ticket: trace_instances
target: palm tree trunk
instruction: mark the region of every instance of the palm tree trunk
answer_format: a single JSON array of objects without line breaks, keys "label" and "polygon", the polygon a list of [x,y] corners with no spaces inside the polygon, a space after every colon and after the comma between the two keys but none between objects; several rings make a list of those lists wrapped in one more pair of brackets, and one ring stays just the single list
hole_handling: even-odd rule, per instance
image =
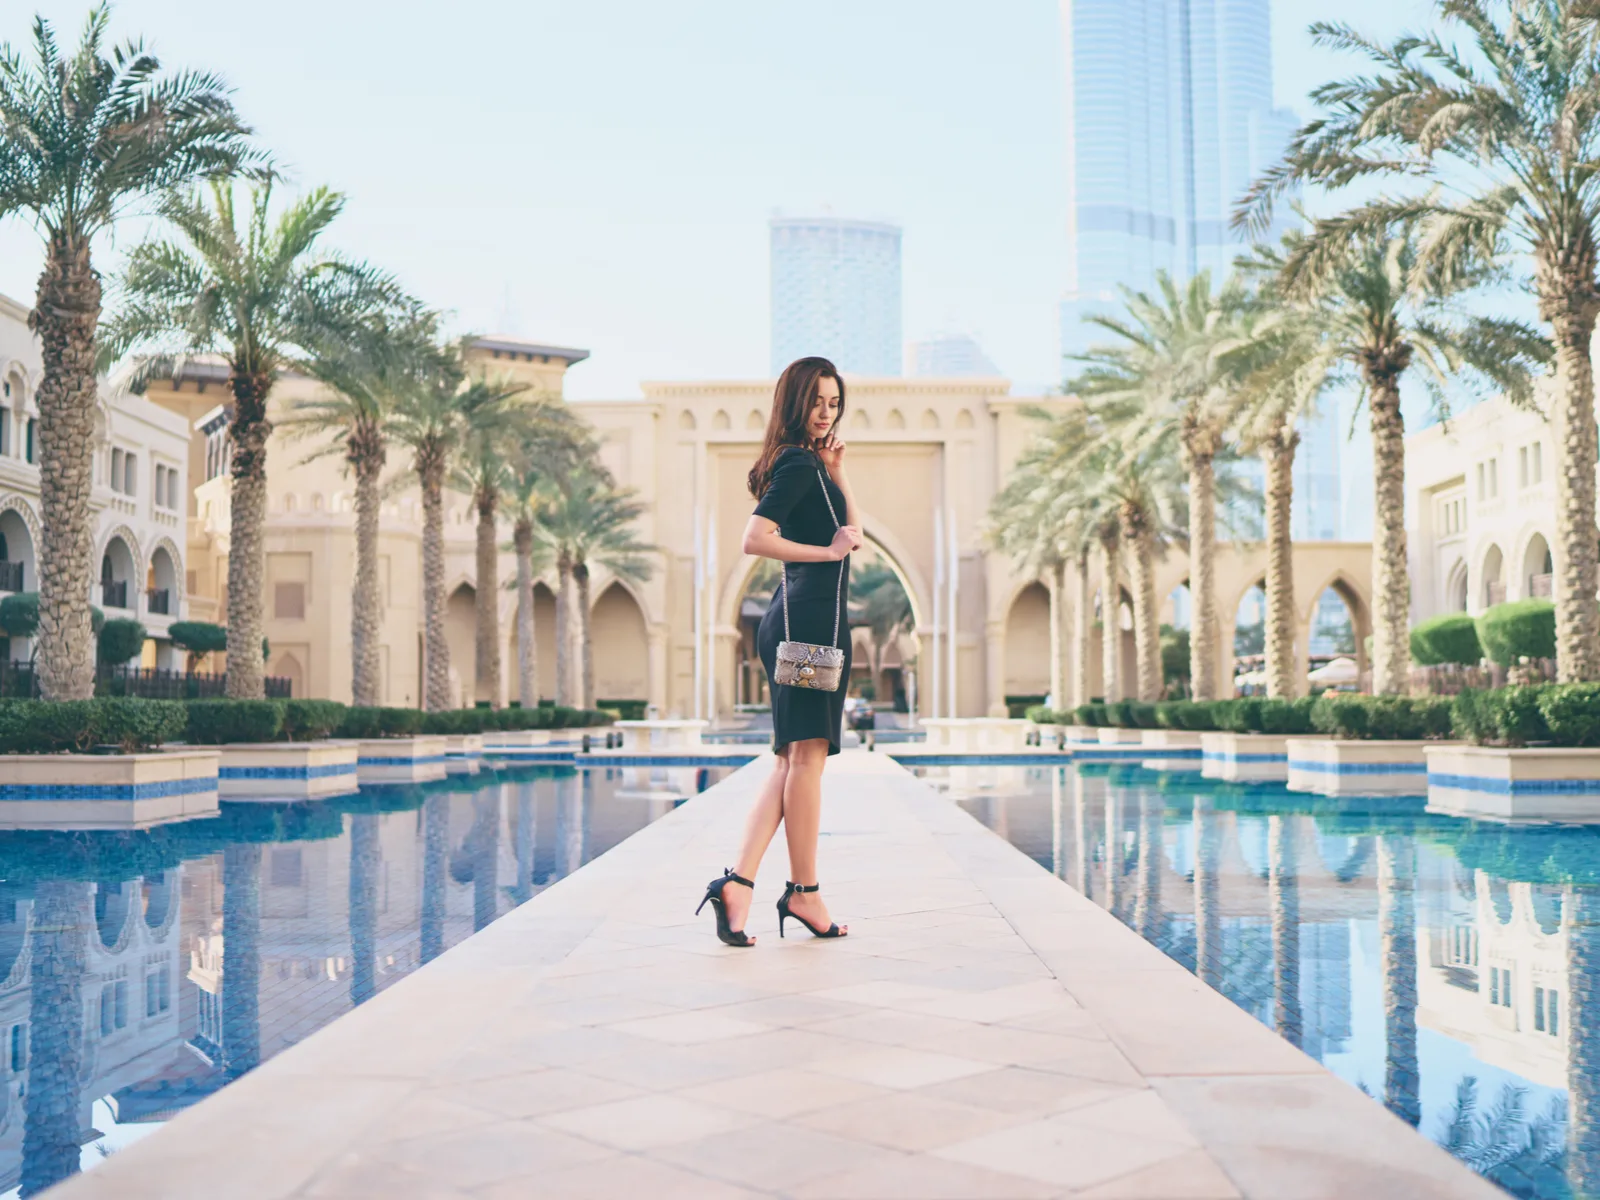
[{"label": "palm tree trunk", "polygon": [[1189,469],[1189,541],[1191,614],[1189,671],[1192,697],[1197,700],[1216,700],[1217,620],[1215,586],[1216,522],[1215,460],[1209,454],[1191,453]]},{"label": "palm tree trunk", "polygon": [[[1554,418],[1561,464],[1557,476],[1557,576],[1555,583],[1557,670],[1562,683],[1600,679],[1600,616],[1594,599],[1600,584],[1597,554],[1600,544],[1596,521],[1597,436],[1594,383],[1590,346],[1595,326],[1594,309],[1589,305],[1546,305],[1547,310],[1554,309],[1552,320],[1556,351],[1556,395]],[[1593,294],[1592,265],[1582,288],[1561,289],[1565,296]]]},{"label": "palm tree trunk", "polygon": [[[1372,693],[1403,695],[1408,689],[1410,580],[1408,570],[1405,525],[1404,429],[1397,373],[1369,370],[1367,381],[1370,413],[1374,477],[1373,585],[1374,604]],[[1591,507],[1588,525],[1592,535],[1594,486],[1591,477],[1587,493]],[[1587,606],[1594,609],[1594,592],[1591,586]],[[1588,628],[1594,630],[1594,615],[1591,611]],[[1592,476],[1594,458],[1588,459]],[[1593,430],[1593,414],[1588,423]]]},{"label": "palm tree trunk", "polygon": [[595,703],[594,690],[593,652],[590,604],[590,589],[591,577],[586,562],[580,560],[574,564],[572,573],[575,585],[575,590],[579,663],[581,671],[581,690],[576,705],[581,708],[593,708]]},{"label": "palm tree trunk", "polygon": [[1135,919],[1134,927],[1146,940],[1159,944],[1164,916],[1161,907],[1161,879],[1165,858],[1163,839],[1164,809],[1165,803],[1161,792],[1153,787],[1140,789],[1139,831]]},{"label": "palm tree trunk", "polygon": [[487,699],[492,708],[501,705],[501,671],[498,611],[499,597],[496,522],[497,497],[491,490],[483,490],[474,498],[478,515],[476,531],[475,654],[476,676],[476,699]]},{"label": "palm tree trunk", "polygon": [[513,537],[517,574],[517,602],[516,623],[518,650],[518,699],[523,708],[534,708],[538,705],[536,624],[535,619],[532,552],[533,532],[531,520],[519,518],[514,527]]},{"label": "palm tree trunk", "polygon": [[348,912],[352,967],[350,993],[352,1006],[358,1006],[372,997],[376,992],[377,888],[382,865],[378,815],[374,813],[356,813],[351,816],[349,853]]},{"label": "palm tree trunk", "polygon": [[87,970],[87,932],[92,913],[88,885],[80,882],[48,880],[37,883],[30,933],[30,986],[28,1000],[29,1067],[23,1096],[24,1112],[19,1195],[32,1197],[80,1170],[80,1093],[83,1087],[84,1013],[83,985]]},{"label": "palm tree trunk", "polygon": [[516,816],[513,834],[514,849],[517,871],[513,897],[516,904],[526,903],[534,895],[534,878],[537,843],[537,816],[535,783],[530,781],[516,784]]},{"label": "palm tree trunk", "polygon": [[1108,527],[1100,534],[1101,568],[1101,621],[1102,697],[1107,704],[1122,699],[1121,680],[1121,641],[1120,618],[1121,596],[1121,549],[1116,527]]},{"label": "palm tree trunk", "polygon": [[1264,448],[1267,543],[1266,601],[1264,652],[1268,697],[1293,698],[1299,689],[1295,666],[1295,608],[1291,511],[1293,486],[1292,471],[1299,436],[1292,424],[1286,423]]},{"label": "palm tree trunk", "polygon": [[355,477],[356,566],[352,605],[352,698],[355,706],[374,706],[380,704],[379,653],[381,618],[378,572],[378,548],[381,501],[379,482],[385,459],[381,432],[374,427],[352,430],[348,457]]},{"label": "palm tree trunk", "polygon": [[1089,672],[1091,641],[1092,596],[1088,547],[1084,546],[1078,553],[1075,572],[1075,582],[1077,593],[1073,617],[1074,625],[1072,664],[1072,703],[1074,707],[1086,704],[1090,701]]},{"label": "palm tree trunk", "polygon": [[571,652],[571,611],[573,607],[572,560],[567,551],[562,548],[557,557],[558,582],[555,617],[556,629],[556,673],[557,705],[571,706],[573,699]]},{"label": "palm tree trunk", "polygon": [[[1049,582],[1048,587],[1049,609],[1050,657],[1049,691],[1052,705],[1058,708],[1065,706],[1067,666],[1067,638],[1063,627],[1066,604],[1066,567],[1063,561],[1049,563]],[[873,677],[875,683],[877,675],[877,666],[874,660]]]},{"label": "palm tree trunk", "polygon": [[264,538],[267,442],[272,428],[267,418],[267,398],[272,382],[271,375],[235,364],[231,379],[235,407],[230,432],[232,448],[228,580],[228,615],[227,696],[234,699],[260,699],[265,697],[265,666],[262,653],[265,568]]},{"label": "palm tree trunk", "polygon": [[1416,1008],[1417,998],[1417,963],[1414,894],[1415,851],[1408,836],[1385,835],[1378,838],[1379,933],[1381,942],[1385,1028],[1385,1078],[1383,1098],[1386,1107],[1413,1126],[1419,1125],[1421,1117],[1418,1070]]},{"label": "palm tree trunk", "polygon": [[1293,830],[1285,821],[1298,819],[1274,815],[1268,817],[1268,880],[1273,962],[1274,1029],[1294,1046],[1301,1047],[1303,1038],[1303,1017],[1299,989],[1300,930],[1298,881]]},{"label": "palm tree trunk", "polygon": [[1121,515],[1123,540],[1131,551],[1129,566],[1133,595],[1133,611],[1136,657],[1136,694],[1139,701],[1154,702],[1160,698],[1162,687],[1162,672],[1154,577],[1154,544],[1147,514],[1138,505],[1124,504]]},{"label": "palm tree trunk", "polygon": [[416,466],[421,486],[423,517],[422,555],[423,573],[424,643],[426,663],[426,684],[425,707],[428,711],[441,711],[455,707],[450,691],[450,654],[445,629],[445,575],[443,517],[443,486],[444,464],[442,455],[418,453]]},{"label": "palm tree trunk", "polygon": [[36,649],[41,693],[46,700],[88,699],[94,694],[95,642],[91,626],[90,597],[95,570],[90,512],[97,391],[95,336],[101,308],[101,286],[91,262],[89,239],[59,232],[50,238],[45,268],[39,280],[32,324],[41,341],[43,372],[37,393],[42,532],[39,557],[39,620]]},{"label": "palm tree trunk", "polygon": [[501,812],[499,786],[480,790],[474,798],[475,820],[472,833],[473,853],[473,886],[474,932],[480,931],[497,918],[498,884],[497,874]]},{"label": "palm tree trunk", "polygon": [[1569,1112],[1565,1166],[1573,1197],[1600,1195],[1600,890],[1587,886],[1569,886],[1564,890],[1562,908],[1568,994],[1565,998],[1566,1070]]}]

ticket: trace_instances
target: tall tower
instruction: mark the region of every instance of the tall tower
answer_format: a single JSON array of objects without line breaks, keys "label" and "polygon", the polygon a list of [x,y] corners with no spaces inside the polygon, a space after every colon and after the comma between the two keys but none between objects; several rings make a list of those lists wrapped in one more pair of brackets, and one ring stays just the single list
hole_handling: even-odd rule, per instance
[{"label": "tall tower", "polygon": [[1257,174],[1280,154],[1295,126],[1292,113],[1272,108],[1269,0],[1061,0],[1066,62],[1066,111],[1069,259],[1061,316],[1063,353],[1077,354],[1099,338],[1082,318],[1116,306],[1119,286],[1146,289],[1159,269],[1183,280],[1206,268],[1218,279],[1227,274],[1241,243],[1228,227],[1232,209]]},{"label": "tall tower", "polygon": [[774,375],[797,358],[817,354],[831,359],[842,371],[871,376],[898,376],[901,372],[901,228],[890,224],[827,217],[777,218],[771,220],[771,362]]}]

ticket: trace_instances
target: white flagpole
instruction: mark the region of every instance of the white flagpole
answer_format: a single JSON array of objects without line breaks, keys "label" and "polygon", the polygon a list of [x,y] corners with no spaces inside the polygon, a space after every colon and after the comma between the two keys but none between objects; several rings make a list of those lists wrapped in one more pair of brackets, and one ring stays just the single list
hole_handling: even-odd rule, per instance
[{"label": "white flagpole", "polygon": [[948,547],[946,575],[948,591],[946,613],[948,629],[947,642],[948,665],[947,669],[948,715],[955,718],[958,714],[957,666],[959,558],[955,517],[953,510],[948,516],[946,524]]},{"label": "white flagpole", "polygon": [[941,635],[942,631],[941,618],[943,605],[945,556],[942,510],[936,509],[934,515],[934,576],[932,614],[932,632],[928,668],[928,685],[931,717],[938,718],[941,714]]},{"label": "white flagpole", "polygon": [[717,649],[715,624],[716,616],[716,597],[718,566],[715,511],[707,512],[707,554],[706,615],[705,628],[707,646],[705,675],[706,697],[706,719],[713,722],[716,717],[716,697]]}]

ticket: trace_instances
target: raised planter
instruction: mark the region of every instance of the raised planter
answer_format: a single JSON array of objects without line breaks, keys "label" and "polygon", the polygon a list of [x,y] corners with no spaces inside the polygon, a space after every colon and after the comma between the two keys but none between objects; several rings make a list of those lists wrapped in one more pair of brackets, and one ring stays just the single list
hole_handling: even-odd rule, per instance
[{"label": "raised planter", "polygon": [[132,829],[217,815],[219,751],[213,748],[187,748],[131,755],[6,755],[0,762],[0,829],[48,828],[73,830]]},{"label": "raised planter", "polygon": [[222,798],[233,800],[295,801],[348,793],[358,789],[357,761],[359,744],[351,739],[300,743],[231,744],[220,746],[219,791]]},{"label": "raised planter", "polygon": [[1052,724],[1030,724],[1024,741],[1041,749],[1063,749],[1065,744],[1067,726]]},{"label": "raised planter", "polygon": [[1455,744],[1426,746],[1428,811],[1464,816],[1512,820],[1600,823],[1600,749],[1539,747],[1514,749]]},{"label": "raised planter", "polygon": [[1287,766],[1286,783],[1289,790],[1330,795],[1422,795],[1427,789],[1426,748],[1443,744],[1415,740],[1353,740],[1310,737],[1287,738]]},{"label": "raised planter", "polygon": [[1141,730],[1141,743],[1144,755],[1140,765],[1152,770],[1200,772],[1202,765],[1201,733],[1197,731],[1164,729],[1158,728]]},{"label": "raised planter", "polygon": [[1105,746],[1135,746],[1142,745],[1144,730],[1136,728],[1102,727],[1097,730],[1097,739],[1099,744]]},{"label": "raised planter", "polygon": [[[1285,782],[1287,774],[1287,744],[1291,735],[1261,734],[1242,734],[1227,732],[1203,732],[1201,736],[1202,763],[1201,772],[1204,777],[1231,782]],[[1297,741],[1310,739],[1295,737]]]},{"label": "raised planter", "polygon": [[1027,750],[1026,737],[1029,722],[1024,719],[998,718],[924,718],[921,724],[926,733],[927,749],[953,753],[1019,753]]},{"label": "raised planter", "polygon": [[447,772],[447,738],[442,734],[406,738],[364,739],[358,743],[358,780],[362,784],[405,783],[422,782],[444,778]]},{"label": "raised planter", "polygon": [[484,735],[477,734],[447,736],[446,743],[447,773],[452,775],[459,774],[476,774],[481,768],[481,763],[484,751]]},{"label": "raised planter", "polygon": [[686,750],[699,748],[702,744],[701,736],[708,723],[703,720],[641,720],[615,722],[615,728],[623,732],[623,749],[636,752],[656,750]]},{"label": "raised planter", "polygon": [[551,730],[524,730],[487,732],[481,736],[482,754],[493,757],[514,757],[547,753],[551,744]]},{"label": "raised planter", "polygon": [[1063,727],[1065,731],[1067,748],[1099,745],[1099,739],[1100,727],[1073,724]]}]

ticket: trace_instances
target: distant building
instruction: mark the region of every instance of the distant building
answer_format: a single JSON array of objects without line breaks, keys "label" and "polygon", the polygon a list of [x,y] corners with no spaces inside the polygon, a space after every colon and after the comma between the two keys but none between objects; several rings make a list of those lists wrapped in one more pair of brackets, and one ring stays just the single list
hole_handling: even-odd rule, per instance
[{"label": "distant building", "polygon": [[997,377],[1002,374],[973,337],[963,334],[945,334],[912,344],[911,375],[918,377]]},{"label": "distant building", "polygon": [[889,378],[901,374],[901,229],[896,225],[827,217],[806,218],[774,218],[771,222],[771,363],[774,376],[796,358],[813,355],[828,357],[844,372]]},{"label": "distant building", "polygon": [[1291,516],[1292,536],[1298,540],[1339,540],[1343,537],[1341,473],[1342,428],[1336,406],[1329,404],[1322,410],[1303,418],[1300,424],[1300,443],[1297,451],[1293,475],[1294,492]]},{"label": "distant building", "polygon": [[1219,278],[1228,272],[1241,242],[1228,227],[1232,209],[1258,172],[1280,155],[1295,127],[1294,114],[1272,107],[1269,0],[1237,0],[1215,5],[1174,4],[1172,0],[1062,0],[1065,51],[1069,261],[1062,315],[1063,354],[1078,354],[1095,339],[1082,318],[1115,305],[1119,286],[1146,289],[1159,269],[1183,280],[1206,268]]}]

